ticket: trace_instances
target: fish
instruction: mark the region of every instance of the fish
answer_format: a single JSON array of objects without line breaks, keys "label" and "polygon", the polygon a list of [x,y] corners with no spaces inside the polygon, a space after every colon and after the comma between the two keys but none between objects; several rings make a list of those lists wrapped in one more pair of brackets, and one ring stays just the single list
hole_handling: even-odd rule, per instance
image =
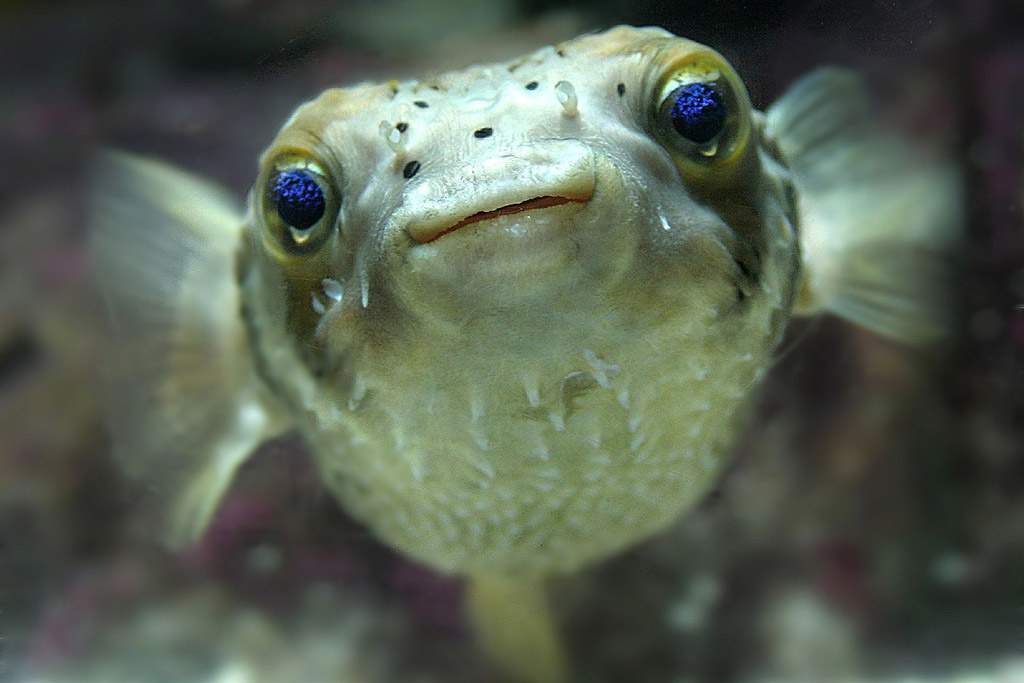
[{"label": "fish", "polygon": [[108,311],[110,348],[104,384],[114,456],[128,474],[146,483],[163,539],[177,549],[199,540],[239,469],[261,443],[290,431],[301,434],[325,488],[381,541],[434,570],[467,578],[468,616],[483,649],[513,678],[532,683],[561,683],[572,676],[544,588],[552,577],[574,574],[663,531],[697,505],[721,477],[734,442],[791,319],[828,313],[905,344],[924,345],[941,340],[951,324],[947,297],[962,213],[957,167],[879,125],[879,110],[862,78],[849,70],[824,66],[803,77],[764,112],[756,110],[739,75],[719,52],[659,28],[620,26],[540,49],[521,58],[413,79],[329,89],[296,109],[262,154],[246,201],[174,167],[124,152],[107,152],[96,168],[91,235],[96,278]]}]

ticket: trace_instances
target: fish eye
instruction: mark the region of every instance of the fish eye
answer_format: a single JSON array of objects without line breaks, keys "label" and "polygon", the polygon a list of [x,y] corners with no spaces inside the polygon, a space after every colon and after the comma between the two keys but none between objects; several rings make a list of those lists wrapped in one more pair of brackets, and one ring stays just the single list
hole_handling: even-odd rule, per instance
[{"label": "fish eye", "polygon": [[742,83],[727,63],[715,54],[698,53],[687,55],[664,70],[654,83],[654,105],[650,110],[652,130],[683,172],[690,178],[711,178],[710,173],[731,165],[744,155],[751,130],[749,101]]},{"label": "fish eye", "polygon": [[705,144],[716,138],[722,131],[725,125],[728,111],[725,101],[712,84],[696,82],[680,86],[670,93],[667,99],[669,106],[669,116],[672,126],[683,138],[698,144]]},{"label": "fish eye", "polygon": [[306,252],[320,246],[330,233],[338,208],[339,198],[334,190],[334,185],[327,171],[313,160],[303,157],[292,157],[280,160],[272,166],[263,191],[263,210],[264,222],[276,245],[290,252]]},{"label": "fish eye", "polygon": [[281,172],[274,178],[271,191],[271,197],[279,215],[286,225],[298,231],[305,231],[317,223],[324,214],[325,206],[324,192],[317,181],[305,170],[295,169]]}]

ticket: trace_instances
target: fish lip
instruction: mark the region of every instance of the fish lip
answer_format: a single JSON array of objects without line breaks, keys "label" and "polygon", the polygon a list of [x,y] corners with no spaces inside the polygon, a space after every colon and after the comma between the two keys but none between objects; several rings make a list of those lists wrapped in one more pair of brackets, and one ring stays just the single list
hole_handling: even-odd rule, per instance
[{"label": "fish lip", "polygon": [[493,210],[479,211],[458,221],[450,226],[432,230],[409,230],[410,237],[419,244],[424,244],[433,242],[456,231],[478,222],[489,220],[501,216],[555,207],[570,203],[587,204],[592,197],[592,193],[585,196],[578,194],[563,193],[543,195],[499,207]]},{"label": "fish lip", "polygon": [[403,205],[393,218],[415,247],[425,245],[468,226],[502,216],[574,204],[579,208],[585,207],[594,196],[597,176],[595,151],[588,145],[575,139],[540,139],[482,158],[466,159],[461,165],[442,175],[424,177],[407,191]]}]

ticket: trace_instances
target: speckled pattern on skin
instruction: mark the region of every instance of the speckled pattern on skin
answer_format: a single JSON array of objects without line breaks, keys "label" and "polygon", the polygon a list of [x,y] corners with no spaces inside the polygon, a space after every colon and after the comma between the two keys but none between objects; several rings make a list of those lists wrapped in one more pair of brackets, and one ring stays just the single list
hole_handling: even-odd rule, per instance
[{"label": "speckled pattern on skin", "polygon": [[[544,574],[572,570],[655,533],[701,499],[723,468],[738,413],[769,362],[792,306],[800,266],[786,171],[761,138],[762,117],[751,109],[741,82],[716,52],[658,29],[619,28],[538,51],[508,63],[474,67],[424,80],[330,90],[297,110],[262,158],[240,270],[248,331],[262,374],[311,446],[327,484],[348,509],[388,542],[437,569],[470,573]],[[674,147],[656,120],[666,85],[678,73],[710,74],[730,89],[734,111],[715,151]],[[336,217],[310,250],[284,247],[264,187],[293,159],[311,160],[331,184]],[[559,201],[515,213],[495,211],[539,198]]]}]

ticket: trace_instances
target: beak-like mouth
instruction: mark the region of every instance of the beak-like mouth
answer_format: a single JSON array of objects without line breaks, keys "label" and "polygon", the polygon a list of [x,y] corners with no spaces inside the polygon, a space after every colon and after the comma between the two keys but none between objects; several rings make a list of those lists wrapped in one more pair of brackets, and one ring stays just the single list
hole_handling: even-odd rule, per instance
[{"label": "beak-like mouth", "polygon": [[[465,160],[458,166],[439,174],[421,174],[405,193],[403,204],[393,218],[415,245],[424,245],[471,225],[525,212],[537,212],[538,223],[558,225],[557,214],[570,213],[573,205],[580,210],[594,197],[596,182],[595,155],[588,146],[576,140],[547,139],[515,147],[504,152],[485,157]],[[548,209],[553,209],[545,221],[539,219]]]},{"label": "beak-like mouth", "polygon": [[475,223],[495,218],[538,209],[543,209],[558,206],[572,202],[584,204],[589,201],[590,197],[574,196],[556,196],[546,195],[520,202],[503,206],[493,210],[478,212],[460,220],[451,226],[429,233],[413,234],[413,238],[420,244],[432,242],[460,229]]}]

